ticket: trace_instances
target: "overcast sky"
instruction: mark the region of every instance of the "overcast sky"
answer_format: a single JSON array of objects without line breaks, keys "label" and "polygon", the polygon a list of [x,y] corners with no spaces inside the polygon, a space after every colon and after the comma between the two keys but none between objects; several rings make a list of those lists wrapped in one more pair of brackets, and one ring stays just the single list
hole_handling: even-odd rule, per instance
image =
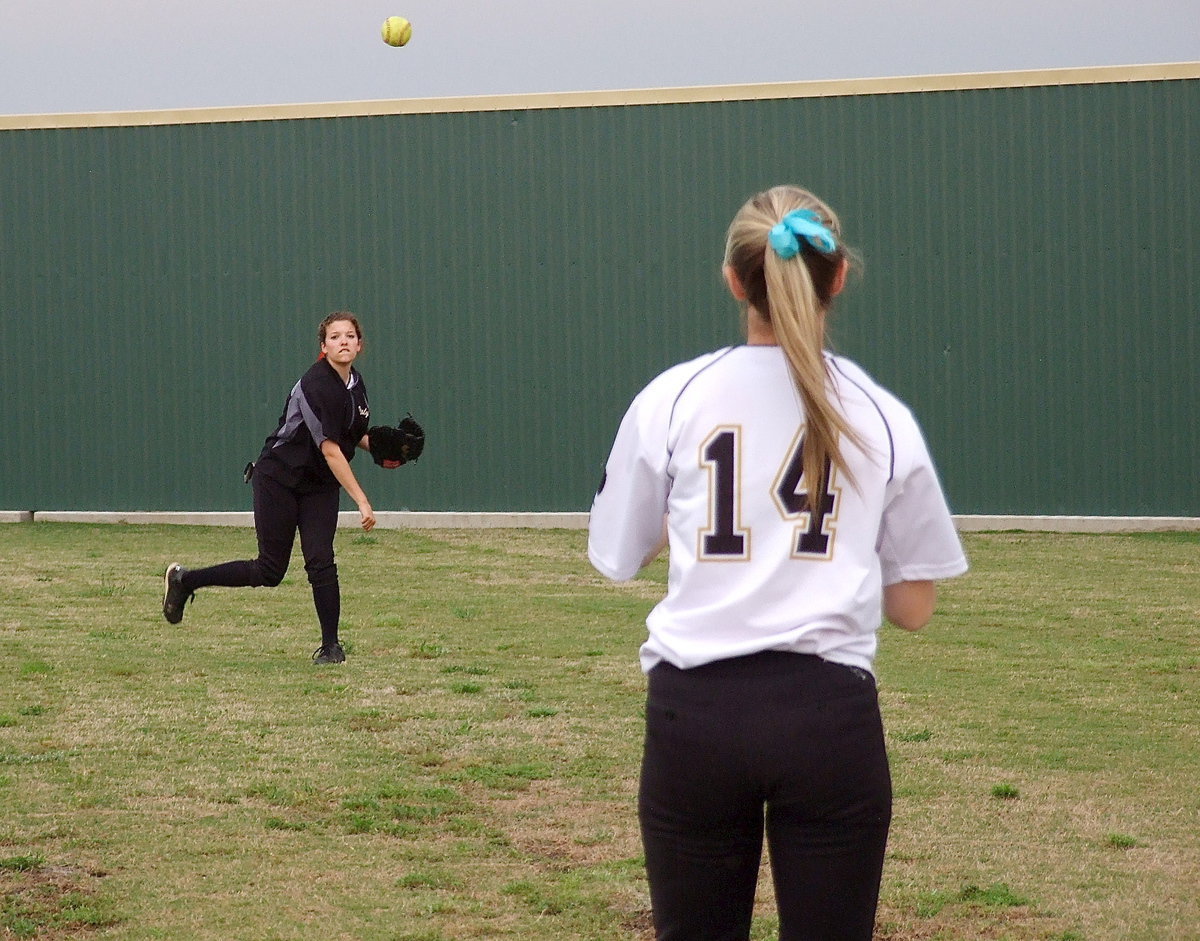
[{"label": "overcast sky", "polygon": [[[1200,0],[839,0],[833,3],[769,0],[750,3],[707,0],[214,0],[0,0],[0,114],[112,111],[710,85],[1193,61],[1200,60]],[[410,46],[396,50],[381,42],[380,24],[390,14],[409,17],[415,28]]]}]

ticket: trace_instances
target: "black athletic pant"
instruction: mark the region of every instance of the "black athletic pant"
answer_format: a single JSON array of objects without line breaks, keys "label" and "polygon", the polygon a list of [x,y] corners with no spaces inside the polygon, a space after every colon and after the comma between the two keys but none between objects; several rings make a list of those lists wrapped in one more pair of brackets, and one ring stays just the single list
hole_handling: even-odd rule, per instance
[{"label": "black athletic pant", "polygon": [[778,905],[781,941],[871,941],[891,812],[891,784],[874,679],[869,673],[804,655],[768,652],[681,670],[662,662],[649,673],[645,746],[639,796],[639,810],[655,925],[659,941],[745,941],[749,936],[765,826]]},{"label": "black athletic pant", "polygon": [[266,474],[256,473],[252,479],[254,499],[254,518],[258,544],[258,557],[252,560],[234,561],[186,572],[182,586],[189,592],[205,586],[241,587],[277,586],[282,580],[290,562],[295,536],[299,532],[306,573],[312,589],[314,602],[321,627],[323,645],[337,642],[340,616],[340,590],[334,556],[334,541],[338,518],[340,489],[333,489],[310,492],[297,491],[285,486]]}]

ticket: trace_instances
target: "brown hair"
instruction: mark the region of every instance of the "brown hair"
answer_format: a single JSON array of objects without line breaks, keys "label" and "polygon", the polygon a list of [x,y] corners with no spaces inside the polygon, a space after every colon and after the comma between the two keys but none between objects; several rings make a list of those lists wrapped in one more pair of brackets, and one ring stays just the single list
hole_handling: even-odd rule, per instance
[{"label": "brown hair", "polygon": [[[363,340],[363,332],[356,315],[347,310],[340,310],[330,314],[321,321],[318,327],[318,334],[319,344],[323,346],[328,328],[332,323],[340,321],[350,322],[353,326],[360,342]],[[320,359],[325,355],[322,350]]]},{"label": "brown hair", "polygon": [[[853,475],[845,461],[840,442],[843,438],[861,445],[861,437],[852,429],[832,398],[825,351],[825,316],[835,296],[843,263],[858,263],[852,252],[842,244],[840,223],[835,213],[815,195],[797,186],[777,186],[751,197],[735,215],[727,234],[725,264],[734,270],[746,293],[746,303],[771,325],[786,358],[805,413],[803,472],[809,494],[821,493],[829,484],[824,475],[827,461],[853,484]],[[828,254],[817,250],[800,238],[800,252],[787,260],[768,247],[768,233],[787,213],[801,209],[813,211],[836,238],[836,248]]]}]

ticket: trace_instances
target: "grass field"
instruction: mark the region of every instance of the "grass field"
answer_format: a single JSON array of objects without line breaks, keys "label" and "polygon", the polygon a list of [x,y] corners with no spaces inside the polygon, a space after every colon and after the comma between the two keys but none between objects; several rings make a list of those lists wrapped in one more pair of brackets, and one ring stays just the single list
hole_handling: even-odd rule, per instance
[{"label": "grass field", "polygon": [[[391,531],[338,535],[348,664],[317,668],[308,659],[319,640],[300,564],[279,589],[202,591],[179,627],[165,624],[158,608],[165,563],[206,564],[251,553],[252,533],[226,528],[17,524],[0,528],[0,938],[385,939],[392,941],[647,939],[649,915],[634,808],[644,686],[635,661],[645,614],[664,588],[663,561],[634,583],[613,587],[590,569],[577,531]],[[1157,941],[1200,938],[1200,535],[1097,536],[998,534],[965,535],[973,572],[943,586],[940,613],[920,636],[885,627],[878,669],[897,797],[879,918],[880,939],[1017,939]],[[764,878],[754,938],[776,936],[768,879]]]}]

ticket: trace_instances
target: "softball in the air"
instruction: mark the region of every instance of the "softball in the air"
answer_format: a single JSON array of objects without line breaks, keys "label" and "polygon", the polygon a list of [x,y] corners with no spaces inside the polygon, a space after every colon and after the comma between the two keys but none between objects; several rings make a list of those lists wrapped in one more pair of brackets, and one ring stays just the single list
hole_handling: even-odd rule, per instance
[{"label": "softball in the air", "polygon": [[396,47],[407,45],[412,36],[412,25],[406,18],[399,16],[390,16],[383,23],[381,32],[383,40],[389,45]]}]

